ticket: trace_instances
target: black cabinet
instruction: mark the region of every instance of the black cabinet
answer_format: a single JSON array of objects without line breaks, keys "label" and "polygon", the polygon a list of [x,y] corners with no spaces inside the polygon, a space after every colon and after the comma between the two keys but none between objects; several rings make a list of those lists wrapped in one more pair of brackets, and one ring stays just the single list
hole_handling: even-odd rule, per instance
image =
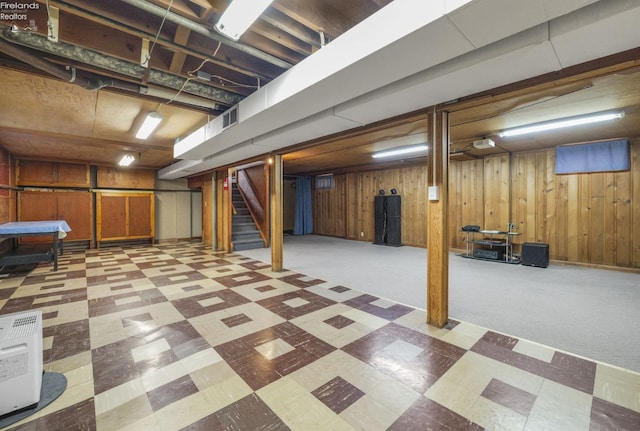
[{"label": "black cabinet", "polygon": [[401,246],[401,197],[397,195],[386,196],[382,195],[377,195],[374,200],[375,222],[375,244],[395,246]]}]

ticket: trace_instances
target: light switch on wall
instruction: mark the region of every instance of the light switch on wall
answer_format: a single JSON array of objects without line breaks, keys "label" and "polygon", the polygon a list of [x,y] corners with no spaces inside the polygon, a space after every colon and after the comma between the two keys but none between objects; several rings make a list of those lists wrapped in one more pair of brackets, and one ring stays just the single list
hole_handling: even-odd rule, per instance
[{"label": "light switch on wall", "polygon": [[429,186],[428,189],[428,200],[432,201],[436,201],[439,200],[439,187],[437,186]]}]

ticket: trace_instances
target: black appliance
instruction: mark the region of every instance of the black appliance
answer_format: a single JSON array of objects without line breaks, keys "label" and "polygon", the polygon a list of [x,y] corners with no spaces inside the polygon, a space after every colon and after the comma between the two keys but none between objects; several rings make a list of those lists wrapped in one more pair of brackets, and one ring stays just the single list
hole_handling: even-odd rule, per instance
[{"label": "black appliance", "polygon": [[502,260],[504,257],[503,251],[500,249],[475,249],[473,252],[473,257],[485,259],[498,260]]},{"label": "black appliance", "polygon": [[521,264],[523,265],[546,268],[549,264],[549,245],[542,243],[523,243],[521,253]]},{"label": "black appliance", "polygon": [[375,224],[375,244],[395,246],[401,246],[401,196],[397,195],[377,195],[374,200]]}]

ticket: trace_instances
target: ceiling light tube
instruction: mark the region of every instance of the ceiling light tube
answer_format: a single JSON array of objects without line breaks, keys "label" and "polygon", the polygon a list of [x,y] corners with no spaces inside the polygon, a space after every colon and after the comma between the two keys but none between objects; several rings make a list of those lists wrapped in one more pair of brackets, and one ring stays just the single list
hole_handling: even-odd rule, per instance
[{"label": "ceiling light tube", "polygon": [[428,150],[428,146],[425,144],[413,146],[410,147],[398,148],[386,151],[379,152],[372,155],[373,158],[381,158],[407,154],[425,151]]},{"label": "ceiling light tube", "polygon": [[233,40],[237,40],[266,9],[273,0],[234,0],[226,9],[214,27],[220,33]]},{"label": "ceiling light tube", "polygon": [[150,135],[160,123],[163,119],[162,115],[157,112],[149,112],[143,123],[137,133],[136,136],[137,139],[147,139]]},{"label": "ceiling light tube", "polygon": [[135,157],[133,155],[129,154],[125,154],[118,163],[118,166],[124,167],[128,167],[129,166],[135,161]]},{"label": "ceiling light tube", "polygon": [[622,118],[625,116],[623,110],[618,112],[614,112],[591,114],[586,116],[574,117],[557,120],[510,129],[499,133],[499,137],[507,137],[516,136],[524,134],[533,133],[561,128],[569,127],[605,121]]}]

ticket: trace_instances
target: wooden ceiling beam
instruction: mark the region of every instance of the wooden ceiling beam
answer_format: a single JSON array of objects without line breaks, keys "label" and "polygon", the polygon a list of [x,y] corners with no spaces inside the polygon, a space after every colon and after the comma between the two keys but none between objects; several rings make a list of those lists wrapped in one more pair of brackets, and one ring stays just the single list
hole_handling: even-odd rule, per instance
[{"label": "wooden ceiling beam", "polygon": [[[100,2],[93,2],[89,3],[78,0],[65,0],[65,2],[57,2],[57,7],[69,13],[102,25],[116,31],[135,36],[140,39],[144,38],[155,40],[155,34],[149,28],[157,28],[158,24],[154,22],[142,22],[132,17],[119,15],[106,9]],[[208,59],[220,67],[252,78],[258,77],[264,81],[272,79],[274,75],[263,75],[256,71],[254,63],[244,60],[246,56],[239,56],[230,61],[222,57],[211,58],[211,43],[193,44],[189,46],[178,44],[161,36],[157,40],[158,44],[174,52],[181,52],[186,55],[195,57],[201,60]],[[82,46],[85,41],[81,40],[73,40],[69,42]],[[89,39],[98,39],[94,37]]]},{"label": "wooden ceiling beam", "polygon": [[254,23],[251,28],[251,32],[258,34],[262,36],[275,44],[283,46],[288,49],[303,55],[306,57],[312,53],[311,45],[302,42],[298,39],[278,29],[259,20],[258,22]]},{"label": "wooden ceiling beam", "polygon": [[[186,59],[186,53],[182,52],[174,52],[172,60],[169,69],[170,73],[182,74],[182,70]],[[187,46],[189,36],[192,31],[182,26],[178,26],[176,33],[173,40],[177,44],[183,46]]]},{"label": "wooden ceiling beam", "polygon": [[203,0],[189,0],[190,2],[195,4],[205,9],[208,9],[213,7],[213,1]]},{"label": "wooden ceiling beam", "polygon": [[321,42],[319,33],[310,29],[299,22],[294,20],[273,8],[268,8],[259,19],[290,35],[304,43],[313,47],[318,48],[321,46]]},{"label": "wooden ceiling beam", "polygon": [[250,31],[246,32],[243,38],[245,42],[255,47],[285,60],[290,63],[295,64],[306,58],[309,54],[301,52],[301,49],[292,50],[288,46],[275,42],[271,38],[270,31],[266,29],[262,31],[256,31],[252,28]]},{"label": "wooden ceiling beam", "polygon": [[[182,15],[191,19],[198,19],[199,15],[197,11],[191,6],[183,0],[173,0],[173,3],[171,5],[171,11],[178,12]],[[170,2],[166,0],[163,0],[162,2],[165,9],[169,6]]]},{"label": "wooden ceiling beam", "polygon": [[334,39],[352,27],[355,23],[351,22],[342,14],[337,11],[326,10],[324,11],[318,11],[311,2],[298,1],[294,0],[278,0],[270,6],[292,19],[296,21],[318,33],[322,32],[330,39]]}]

